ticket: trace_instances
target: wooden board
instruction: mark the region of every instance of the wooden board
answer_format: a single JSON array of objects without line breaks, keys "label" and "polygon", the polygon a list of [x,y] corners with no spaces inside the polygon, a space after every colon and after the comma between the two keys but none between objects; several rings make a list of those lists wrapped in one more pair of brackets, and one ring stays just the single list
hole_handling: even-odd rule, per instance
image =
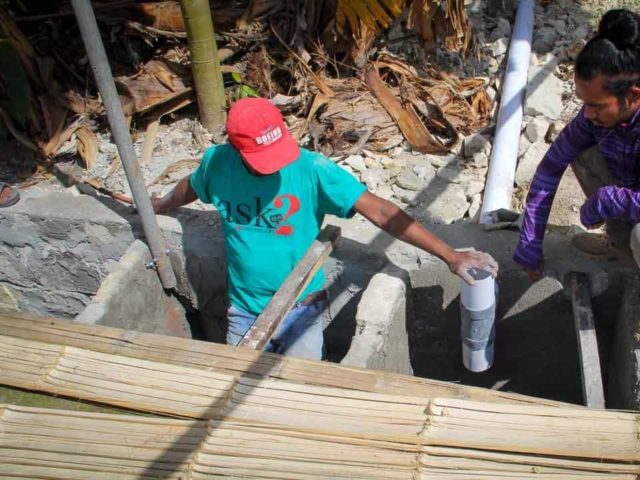
[{"label": "wooden board", "polygon": [[277,379],[311,385],[334,387],[356,391],[427,397],[449,397],[491,402],[567,406],[561,402],[422,378],[351,367],[345,367],[335,364],[288,357],[232,347],[213,343],[125,330],[97,325],[86,325],[61,319],[14,313],[0,313],[0,335],[86,349],[98,352],[116,354],[138,359],[155,360],[177,365],[229,374],[236,378],[247,377]]},{"label": "wooden board", "polygon": [[335,243],[340,237],[340,227],[328,225],[323,229],[302,258],[277,291],[262,313],[258,317],[237,346],[259,350],[264,349],[297,300],[307,287],[332,251]]},{"label": "wooden board", "polygon": [[587,275],[573,272],[571,276],[571,295],[573,307],[573,313],[580,360],[582,385],[585,404],[591,408],[605,409],[605,401],[595,325],[591,303],[589,284]]}]

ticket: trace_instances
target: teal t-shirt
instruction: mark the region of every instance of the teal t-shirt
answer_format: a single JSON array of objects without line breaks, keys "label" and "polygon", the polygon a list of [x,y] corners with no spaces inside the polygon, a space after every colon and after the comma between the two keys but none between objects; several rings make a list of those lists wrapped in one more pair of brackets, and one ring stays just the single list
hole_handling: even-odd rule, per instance
[{"label": "teal t-shirt", "polygon": [[[258,315],[266,306],[274,294],[319,234],[325,215],[330,214],[345,218],[353,215],[352,207],[367,188],[347,172],[322,155],[302,149],[299,159],[276,173],[266,176],[253,176],[245,167],[239,153],[229,143],[209,148],[205,153],[201,164],[191,175],[191,184],[201,201],[213,204],[221,214],[227,251],[229,299],[233,306],[247,313]],[[300,297],[323,288],[324,274],[321,269]]]}]

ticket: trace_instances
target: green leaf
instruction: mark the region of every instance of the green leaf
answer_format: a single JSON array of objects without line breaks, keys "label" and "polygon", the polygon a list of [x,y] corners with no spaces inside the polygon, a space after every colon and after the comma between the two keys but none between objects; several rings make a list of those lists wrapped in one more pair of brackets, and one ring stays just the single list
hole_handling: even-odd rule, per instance
[{"label": "green leaf", "polygon": [[243,98],[246,97],[259,97],[259,94],[252,88],[247,85],[242,85],[241,91],[242,89]]},{"label": "green leaf", "polygon": [[242,79],[239,73],[235,72],[232,72],[232,78],[239,84],[243,83],[242,82]]},{"label": "green leaf", "polygon": [[23,127],[30,115],[30,89],[27,75],[24,71],[13,46],[11,42],[5,39],[0,39],[0,85],[3,89],[0,92],[0,106],[17,122]]}]

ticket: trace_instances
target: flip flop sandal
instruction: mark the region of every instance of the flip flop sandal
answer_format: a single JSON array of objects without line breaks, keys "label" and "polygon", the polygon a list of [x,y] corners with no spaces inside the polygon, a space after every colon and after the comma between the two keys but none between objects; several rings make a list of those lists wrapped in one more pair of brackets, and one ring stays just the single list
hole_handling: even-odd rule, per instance
[{"label": "flip flop sandal", "polygon": [[[8,183],[4,182],[0,182],[0,208],[4,208],[9,207],[15,204],[20,200],[20,196],[19,192],[11,187]],[[3,194],[7,188],[11,193],[6,199]]]}]

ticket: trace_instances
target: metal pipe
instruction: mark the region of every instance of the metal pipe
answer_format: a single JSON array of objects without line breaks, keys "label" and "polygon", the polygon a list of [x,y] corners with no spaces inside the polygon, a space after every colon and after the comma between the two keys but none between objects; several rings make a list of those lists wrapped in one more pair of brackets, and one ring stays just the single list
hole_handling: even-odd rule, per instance
[{"label": "metal pipe", "polygon": [[162,284],[165,289],[173,289],[177,284],[175,275],[167,253],[166,243],[159,228],[153,207],[145,185],[141,170],[137,160],[129,130],[126,123],[104,46],[101,39],[95,15],[89,0],[71,0],[72,5],[106,112],[110,126],[133,196],[138,211],[142,221],[143,230],[152,254]]},{"label": "metal pipe", "polygon": [[527,77],[530,58],[532,36],[534,20],[534,0],[521,0],[518,9],[512,38],[509,50],[509,54],[495,136],[481,213],[480,223],[485,224],[493,223],[491,212],[501,209],[511,210],[512,206],[512,197],[523,113],[523,100],[527,83]]}]

